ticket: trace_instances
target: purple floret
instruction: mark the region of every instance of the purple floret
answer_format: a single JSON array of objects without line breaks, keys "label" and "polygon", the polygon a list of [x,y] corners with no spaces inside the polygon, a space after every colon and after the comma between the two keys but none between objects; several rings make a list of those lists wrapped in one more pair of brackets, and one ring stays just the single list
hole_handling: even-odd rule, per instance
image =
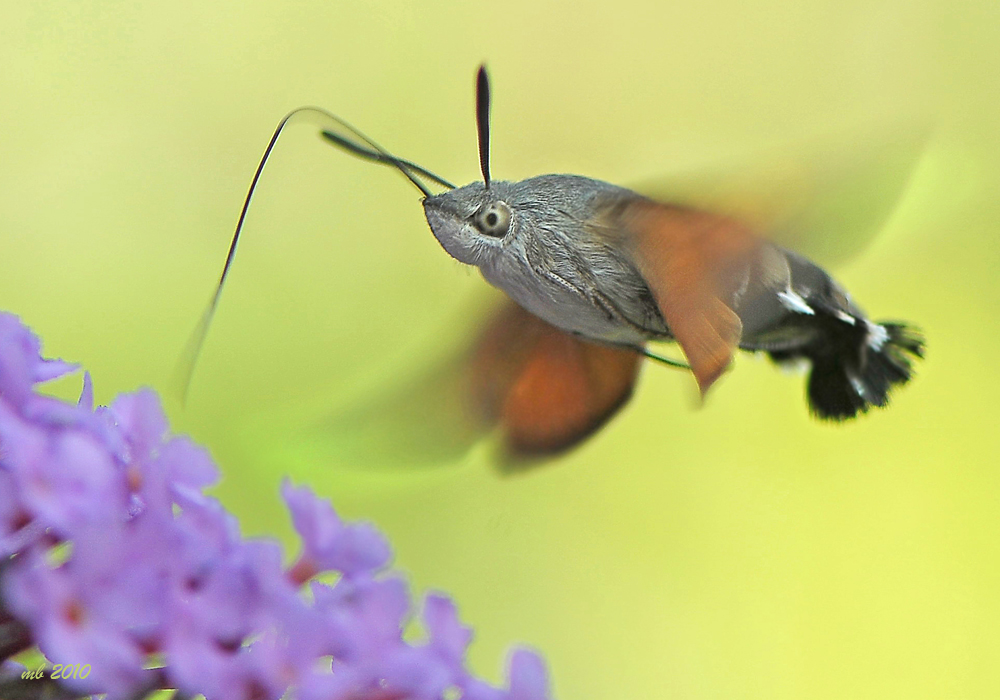
[{"label": "purple floret", "polygon": [[[79,401],[72,403],[39,394],[35,385],[73,371],[76,366],[40,357],[40,342],[14,315],[0,315],[0,690],[41,681],[20,678],[23,669],[9,658],[34,643],[52,664],[71,664],[87,671],[58,682],[78,695],[103,693],[111,700],[140,697],[161,688],[178,688],[183,696],[203,694],[210,700],[438,700],[544,700],[550,697],[545,664],[534,653],[519,649],[510,656],[508,689],[496,688],[470,675],[464,664],[473,631],[459,620],[455,604],[443,594],[428,594],[423,603],[424,642],[408,643],[402,635],[413,613],[409,587],[401,575],[386,570],[392,556],[387,538],[370,523],[344,523],[328,502],[286,480],[280,488],[303,546],[295,565],[286,568],[280,545],[267,539],[243,539],[235,518],[203,490],[219,481],[219,471],[206,451],[186,438],[171,435],[157,394],[147,389],[117,397],[110,407],[94,407],[93,383],[87,374]],[[326,571],[340,575],[332,585],[310,579]]]},{"label": "purple floret", "polygon": [[303,542],[303,552],[294,572],[303,581],[308,580],[314,572],[329,570],[341,571],[345,576],[354,576],[376,571],[387,565],[391,558],[391,552],[387,539],[370,523],[343,524],[329,503],[318,498],[307,487],[293,487],[287,479],[282,485],[282,494],[290,510],[295,528]]},{"label": "purple floret", "polygon": [[45,360],[40,355],[40,340],[15,316],[0,312],[0,396],[17,411],[33,397],[35,384],[57,378],[75,370],[76,366],[57,360]]}]

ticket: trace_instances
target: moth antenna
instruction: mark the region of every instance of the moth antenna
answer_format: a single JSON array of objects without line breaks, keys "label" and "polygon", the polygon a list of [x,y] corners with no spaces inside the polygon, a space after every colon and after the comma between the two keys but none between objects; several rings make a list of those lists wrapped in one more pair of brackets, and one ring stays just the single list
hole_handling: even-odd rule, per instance
[{"label": "moth antenna", "polygon": [[455,185],[430,171],[408,160],[394,157],[386,153],[367,148],[331,131],[325,130],[320,134],[335,145],[355,156],[378,163],[396,166],[410,171],[415,174],[426,178],[450,189],[456,189]]},{"label": "moth antenna", "polygon": [[[306,106],[291,111],[282,118],[275,129],[254,173],[237,222],[221,275],[208,305],[187,343],[185,350],[175,370],[174,384],[178,386],[182,404],[185,402],[197,361],[233,262],[241,233],[255,190],[265,165],[281,133],[293,118],[302,115],[319,116],[325,123],[321,133],[326,138],[354,155],[395,167],[427,198],[432,194],[417,176],[422,175],[450,189],[455,189],[453,185],[411,162],[397,158],[345,121],[320,107]],[[338,128],[346,131],[363,143],[358,143],[351,138],[338,133],[329,127],[331,122]]]},{"label": "moth antenna", "polygon": [[479,146],[480,163],[486,189],[490,187],[489,157],[490,117],[490,87],[488,74],[485,64],[482,64],[478,70],[476,96],[476,112]]}]

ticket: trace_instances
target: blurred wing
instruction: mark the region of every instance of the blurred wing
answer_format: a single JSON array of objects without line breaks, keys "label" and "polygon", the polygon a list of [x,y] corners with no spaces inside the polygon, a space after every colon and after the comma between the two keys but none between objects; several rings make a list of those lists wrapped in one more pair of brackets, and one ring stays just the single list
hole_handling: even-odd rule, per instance
[{"label": "blurred wing", "polygon": [[651,180],[632,188],[655,201],[678,204],[726,215],[743,222],[775,242],[825,265],[842,263],[865,249],[895,210],[924,151],[930,130],[920,127],[895,125],[861,132],[857,131],[807,146],[759,155],[751,162],[735,162],[695,172]]},{"label": "blurred wing", "polygon": [[637,351],[592,343],[554,327],[509,301],[491,320],[473,353],[471,368],[471,395],[475,409],[485,420],[499,423],[506,449],[513,457],[529,457],[561,452],[575,446],[606,423],[630,399],[642,357]]},{"label": "blurred wing", "polygon": [[731,218],[689,208],[663,205],[647,200],[635,198],[615,201],[599,208],[592,225],[599,236],[624,250],[651,290],[663,317],[687,358],[703,395],[728,367],[741,337],[742,322],[733,309],[736,295],[746,287],[752,263],[760,258],[761,242],[746,226]]},{"label": "blurred wing", "polygon": [[352,463],[359,467],[441,465],[458,460],[477,442],[499,426],[506,457],[521,459],[554,454],[572,448],[602,426],[629,399],[642,357],[635,351],[592,344],[555,328],[503,297],[480,327],[475,340],[414,376],[391,384],[387,390],[342,409],[317,427],[325,453],[334,450],[337,463]]},{"label": "blurred wing", "polygon": [[354,468],[391,470],[441,466],[461,459],[475,443],[486,435],[490,427],[468,410],[468,382],[463,362],[468,358],[454,352],[414,371],[390,373],[382,379],[380,387],[373,389],[370,382],[352,398],[345,399],[335,411],[311,427],[305,439],[298,439],[297,444],[307,443],[325,463]]}]

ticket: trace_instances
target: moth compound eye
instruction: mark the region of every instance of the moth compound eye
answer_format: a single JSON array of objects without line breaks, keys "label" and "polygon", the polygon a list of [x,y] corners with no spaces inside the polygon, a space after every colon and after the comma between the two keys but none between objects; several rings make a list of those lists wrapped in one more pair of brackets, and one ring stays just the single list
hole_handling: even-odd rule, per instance
[{"label": "moth compound eye", "polygon": [[508,205],[500,200],[483,206],[475,217],[474,222],[476,226],[482,233],[494,237],[501,238],[507,234],[511,220],[511,211]]}]

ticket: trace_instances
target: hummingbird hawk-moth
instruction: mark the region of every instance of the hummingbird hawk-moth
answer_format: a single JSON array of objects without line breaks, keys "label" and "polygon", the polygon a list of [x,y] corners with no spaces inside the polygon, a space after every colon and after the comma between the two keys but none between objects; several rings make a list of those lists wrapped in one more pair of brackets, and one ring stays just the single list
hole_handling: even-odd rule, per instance
[{"label": "hummingbird hawk-moth", "polygon": [[[578,175],[550,174],[515,182],[492,180],[489,167],[490,87],[485,66],[477,74],[476,112],[482,180],[459,188],[413,162],[396,157],[339,118],[314,107],[295,111],[280,122],[254,175],[215,294],[189,347],[185,387],[229,270],[254,188],[281,130],[292,116],[303,111],[320,112],[331,126],[320,132],[329,141],[356,156],[397,168],[421,193],[427,223],[444,250],[459,262],[478,267],[483,277],[509,300],[493,316],[463,360],[462,411],[480,426],[499,426],[507,451],[522,457],[557,452],[573,447],[598,429],[629,400],[644,358],[689,368],[703,396],[729,366],[737,350],[765,353],[779,363],[805,360],[810,364],[806,394],[810,411],[821,419],[843,420],[887,404],[891,389],[911,379],[913,359],[924,356],[924,339],[917,329],[902,322],[873,322],[828,273],[804,257],[769,240],[768,232],[725,212],[653,199],[619,186]],[[687,360],[685,364],[662,356],[647,346],[658,341],[676,341]],[[445,189],[432,195],[427,182]]]}]

